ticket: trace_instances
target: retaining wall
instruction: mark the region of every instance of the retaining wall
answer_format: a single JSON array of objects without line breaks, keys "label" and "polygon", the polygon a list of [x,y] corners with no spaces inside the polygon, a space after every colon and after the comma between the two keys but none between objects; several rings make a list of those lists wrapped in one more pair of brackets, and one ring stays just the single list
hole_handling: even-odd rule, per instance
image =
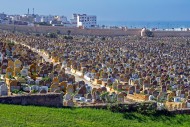
[{"label": "retaining wall", "polygon": [[42,94],[28,95],[12,96],[10,96],[0,97],[0,103],[4,104],[8,104],[23,105],[32,105],[39,106],[56,107],[63,107],[63,95],[61,94],[57,94],[53,93],[51,94]]}]

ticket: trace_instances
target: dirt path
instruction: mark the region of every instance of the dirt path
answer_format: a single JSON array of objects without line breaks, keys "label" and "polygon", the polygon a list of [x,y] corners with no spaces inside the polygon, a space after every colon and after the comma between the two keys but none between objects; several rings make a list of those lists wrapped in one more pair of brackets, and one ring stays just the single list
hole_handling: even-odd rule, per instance
[{"label": "dirt path", "polygon": [[[34,48],[32,48],[29,46],[21,43],[15,42],[16,44],[20,44],[30,49],[34,52],[38,53],[41,57],[43,57],[46,62],[53,62],[52,59],[49,58],[46,54],[41,52],[41,51]],[[99,88],[99,86],[95,86],[92,84],[93,83],[86,80],[83,78],[82,78],[79,76],[73,73],[72,72],[65,69],[67,74],[70,74],[75,76],[75,80],[78,81],[86,81],[84,82],[93,88]],[[54,63],[54,65],[58,64],[59,63]]]}]

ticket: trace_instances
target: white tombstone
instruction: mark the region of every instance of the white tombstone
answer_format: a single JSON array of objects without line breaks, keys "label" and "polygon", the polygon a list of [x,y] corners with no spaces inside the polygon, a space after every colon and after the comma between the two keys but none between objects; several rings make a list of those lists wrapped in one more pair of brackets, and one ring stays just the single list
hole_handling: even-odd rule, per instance
[{"label": "white tombstone", "polygon": [[37,78],[35,82],[37,86],[38,84],[39,86],[39,84],[42,79],[40,76],[39,78]]},{"label": "white tombstone", "polygon": [[28,69],[24,68],[21,70],[21,76],[28,76]]},{"label": "white tombstone", "polygon": [[190,108],[190,101],[188,100],[186,104],[187,104],[187,108]]},{"label": "white tombstone", "polygon": [[34,84],[31,88],[31,90],[39,91],[39,86],[35,85]]},{"label": "white tombstone", "polygon": [[65,99],[66,100],[71,100],[72,98],[71,94],[67,93],[67,95],[66,93],[64,97]]},{"label": "white tombstone", "polygon": [[149,101],[154,101],[155,97],[152,95],[149,96]]},{"label": "white tombstone", "polygon": [[40,91],[45,90],[48,94],[48,86],[42,86],[39,88]]},{"label": "white tombstone", "polygon": [[27,92],[31,92],[31,87],[29,86],[27,86],[23,88],[23,91]]},{"label": "white tombstone", "polygon": [[174,97],[174,102],[180,102],[181,100],[181,98],[179,97]]},{"label": "white tombstone", "polygon": [[0,84],[0,96],[7,96],[8,94],[8,88],[6,84],[2,84],[1,86]]}]

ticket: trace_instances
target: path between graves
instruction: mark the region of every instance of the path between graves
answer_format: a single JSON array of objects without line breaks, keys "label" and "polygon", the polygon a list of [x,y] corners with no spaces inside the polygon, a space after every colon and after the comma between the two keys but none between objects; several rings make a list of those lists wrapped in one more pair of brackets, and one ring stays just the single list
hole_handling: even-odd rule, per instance
[{"label": "path between graves", "polygon": [[[41,51],[34,48],[31,48],[30,46],[20,43],[19,43],[15,41],[16,44],[20,44],[30,49],[34,52],[38,53],[39,55],[43,57],[46,62],[53,62],[52,59],[48,58],[48,56],[44,53],[41,52]],[[78,81],[86,81],[84,82],[93,88],[99,88],[99,86],[95,86],[90,82],[86,80],[83,78],[82,78],[75,74],[70,71],[69,71],[65,69],[67,71],[64,71],[68,74],[74,75],[75,76],[75,80]],[[55,65],[59,63],[53,63]]]}]

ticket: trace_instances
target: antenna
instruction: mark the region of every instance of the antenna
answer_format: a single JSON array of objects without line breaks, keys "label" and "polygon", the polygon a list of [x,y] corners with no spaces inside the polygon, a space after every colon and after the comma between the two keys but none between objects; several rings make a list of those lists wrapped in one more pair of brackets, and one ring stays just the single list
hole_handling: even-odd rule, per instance
[{"label": "antenna", "polygon": [[34,14],[34,7],[33,9],[33,16]]}]

